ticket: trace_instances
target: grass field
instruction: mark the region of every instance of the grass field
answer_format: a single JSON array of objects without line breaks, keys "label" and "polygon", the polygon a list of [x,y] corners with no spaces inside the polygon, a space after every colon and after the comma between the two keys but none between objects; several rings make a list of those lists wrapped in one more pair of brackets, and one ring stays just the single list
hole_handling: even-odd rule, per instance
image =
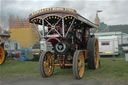
[{"label": "grass field", "polygon": [[[87,69],[87,65],[85,71],[85,75],[83,79],[94,80],[104,80],[121,81],[128,81],[128,62],[125,61],[124,58],[118,58],[114,61],[113,62],[112,58],[101,58],[101,67],[99,69],[95,70],[91,70]],[[35,78],[42,78],[40,74],[39,67],[39,66],[38,62],[25,61],[21,62],[13,60],[7,60],[4,64],[0,66],[0,76],[3,77],[26,77],[30,78],[28,77]],[[52,77],[51,75],[51,77],[49,78],[55,79],[74,79],[74,78],[73,74],[72,69],[61,69],[58,67],[56,67]]]}]

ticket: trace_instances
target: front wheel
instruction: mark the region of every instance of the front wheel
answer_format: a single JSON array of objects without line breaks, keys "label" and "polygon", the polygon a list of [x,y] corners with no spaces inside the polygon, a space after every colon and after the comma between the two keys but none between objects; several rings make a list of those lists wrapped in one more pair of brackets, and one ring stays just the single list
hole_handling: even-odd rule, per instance
[{"label": "front wheel", "polygon": [[4,48],[1,46],[0,47],[0,65],[4,63],[6,59]]},{"label": "front wheel", "polygon": [[40,66],[40,70],[42,77],[49,77],[53,74],[54,68],[53,63],[54,65],[54,58],[52,53],[50,52],[43,52],[41,56],[40,57],[39,62]]},{"label": "front wheel", "polygon": [[73,73],[76,79],[80,79],[84,76],[85,68],[85,62],[84,58],[83,51],[78,50],[76,51],[75,52],[73,58]]}]

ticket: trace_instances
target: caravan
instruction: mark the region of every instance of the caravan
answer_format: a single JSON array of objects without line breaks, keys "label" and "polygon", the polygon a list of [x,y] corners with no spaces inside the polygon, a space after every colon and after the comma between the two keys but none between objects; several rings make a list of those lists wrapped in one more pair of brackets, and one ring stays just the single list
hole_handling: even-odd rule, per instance
[{"label": "caravan", "polygon": [[119,55],[119,51],[118,42],[118,37],[116,36],[106,36],[102,37],[98,37],[99,41],[99,51],[100,55]]}]

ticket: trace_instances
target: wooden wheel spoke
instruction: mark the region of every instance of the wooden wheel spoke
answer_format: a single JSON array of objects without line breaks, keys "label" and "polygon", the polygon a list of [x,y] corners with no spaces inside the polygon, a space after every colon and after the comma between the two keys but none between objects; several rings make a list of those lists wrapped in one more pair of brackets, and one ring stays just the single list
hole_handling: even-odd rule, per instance
[{"label": "wooden wheel spoke", "polygon": [[81,63],[79,61],[78,65],[78,69],[80,72],[81,68]]}]

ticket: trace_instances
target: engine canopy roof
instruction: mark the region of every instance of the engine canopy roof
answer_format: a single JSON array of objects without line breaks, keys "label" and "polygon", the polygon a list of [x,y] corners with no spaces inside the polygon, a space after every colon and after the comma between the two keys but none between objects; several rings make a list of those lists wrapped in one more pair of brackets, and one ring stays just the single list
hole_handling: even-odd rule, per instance
[{"label": "engine canopy roof", "polygon": [[54,8],[47,8],[41,9],[31,13],[29,16],[29,22],[32,23],[33,23],[33,20],[36,19],[42,19],[40,20],[44,19],[49,16],[57,16],[61,18],[63,18],[67,16],[71,16],[80,21],[81,22],[82,22],[87,25],[91,28],[98,28],[98,25],[95,24],[90,21],[79,14],[77,12],[75,9],[67,8],[56,7]]}]

